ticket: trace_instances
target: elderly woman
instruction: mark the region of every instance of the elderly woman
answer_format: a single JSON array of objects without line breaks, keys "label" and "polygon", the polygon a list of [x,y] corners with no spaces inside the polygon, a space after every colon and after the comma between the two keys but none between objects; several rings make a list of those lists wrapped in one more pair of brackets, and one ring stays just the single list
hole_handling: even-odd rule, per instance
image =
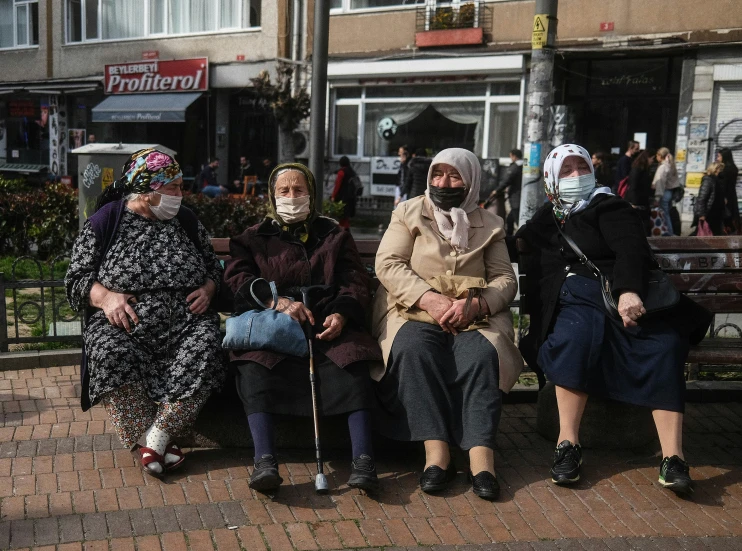
[{"label": "elderly woman", "polygon": [[[265,220],[230,241],[231,260],[225,269],[225,283],[234,294],[234,313],[239,313],[268,306],[286,314],[303,324],[308,321],[316,331],[315,368],[320,415],[346,415],[352,444],[352,461],[348,486],[373,491],[378,485],[371,439],[371,409],[373,405],[373,392],[369,371],[372,362],[382,360],[378,344],[364,329],[365,313],[370,303],[370,281],[350,233],[341,229],[334,220],[319,216],[315,203],[315,180],[308,168],[300,164],[283,164],[274,169],[269,179],[269,213]],[[275,415],[313,415],[308,359],[266,350],[239,350],[231,352],[231,359],[237,366],[236,385],[245,409],[255,448],[255,467],[249,483],[251,488],[263,491],[276,489],[281,483],[275,449],[273,420]],[[324,291],[309,308],[302,302],[302,287],[324,285]],[[275,305],[269,283],[275,283],[280,297]]]},{"label": "elderly woman", "polygon": [[504,240],[503,219],[478,207],[481,170],[478,158],[465,149],[445,149],[434,158],[428,172],[426,194],[399,204],[380,245],[376,259],[376,273],[382,285],[375,296],[373,328],[384,353],[386,371],[374,371],[381,408],[379,429],[385,436],[401,441],[424,441],[427,462],[419,484],[425,493],[443,490],[457,473],[448,450],[452,444],[470,452],[470,479],[475,493],[483,499],[496,499],[500,489],[495,475],[493,449],[501,411],[500,389],[508,393],[516,381],[524,363],[513,343],[514,331],[508,306],[516,294],[517,285]]},{"label": "elderly woman", "polygon": [[[516,235],[529,243],[534,252],[527,261],[528,287],[525,291],[531,313],[531,332],[539,346],[538,363],[556,387],[560,432],[550,474],[555,484],[570,484],[579,480],[582,452],[579,442],[579,426],[589,393],[651,408],[659,436],[663,457],[660,468],[659,483],[677,493],[690,493],[694,488],[682,451],[682,430],[685,390],[684,367],[691,341],[702,339],[710,320],[709,313],[685,297],[674,307],[648,315],[643,302],[646,298],[650,270],[657,267],[646,238],[641,218],[629,203],[613,195],[607,187],[596,188],[591,155],[578,145],[561,145],[549,154],[543,167],[548,201]],[[599,279],[578,257],[564,236],[568,236],[610,282],[620,319],[609,314],[604,303]]]},{"label": "elderly woman", "polygon": [[225,373],[221,352],[218,314],[209,308],[222,276],[221,266],[212,249],[209,236],[192,212],[181,206],[182,173],[176,161],[164,153],[151,149],[135,152],[126,163],[120,180],[105,190],[99,201],[97,212],[88,219],[75,243],[65,282],[68,300],[74,309],[86,309],[82,371],[82,410],[102,401],[122,444],[137,451],[143,471],[157,477],[180,465],[185,458],[172,437],[188,432],[210,393],[220,387]]}]

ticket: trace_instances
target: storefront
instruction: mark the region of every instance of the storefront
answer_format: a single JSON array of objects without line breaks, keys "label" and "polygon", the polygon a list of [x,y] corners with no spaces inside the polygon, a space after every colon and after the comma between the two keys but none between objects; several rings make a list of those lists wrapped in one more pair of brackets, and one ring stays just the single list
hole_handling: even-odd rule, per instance
[{"label": "storefront", "polygon": [[672,148],[675,142],[682,63],[682,58],[678,56],[637,57],[629,59],[625,56],[608,58],[595,56],[587,58],[566,57],[555,62],[555,104],[567,105],[575,116],[576,130],[576,140],[590,151],[601,151],[607,154],[623,154],[628,140],[634,139],[636,134],[643,136],[646,147],[656,149],[663,146]]},{"label": "storefront", "polygon": [[416,59],[415,60],[331,62],[327,68],[330,82],[330,156],[336,158],[345,155],[352,159],[360,174],[372,157],[394,157],[401,145],[425,149],[432,154],[449,147],[462,147],[472,150],[482,159],[507,159],[509,151],[522,143],[522,119],[525,85],[523,57],[519,55],[503,55]]}]

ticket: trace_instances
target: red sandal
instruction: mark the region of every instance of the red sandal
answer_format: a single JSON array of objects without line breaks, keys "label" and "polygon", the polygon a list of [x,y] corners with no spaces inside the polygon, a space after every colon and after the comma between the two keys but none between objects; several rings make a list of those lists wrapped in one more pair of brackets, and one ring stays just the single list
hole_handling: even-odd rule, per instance
[{"label": "red sandal", "polygon": [[[138,446],[134,451],[138,456],[141,469],[149,475],[162,480],[166,470],[165,463],[163,456],[157,453],[157,452],[150,448],[142,446]],[[159,473],[153,470],[148,466],[153,463],[159,463],[162,467],[162,472]],[[147,458],[144,456],[148,454]]]},{"label": "red sandal", "polygon": [[172,463],[164,463],[166,471],[169,471],[177,468],[183,463],[185,459],[185,455],[180,449],[176,443],[172,442],[166,447],[165,455],[170,454],[178,457],[178,460]]}]

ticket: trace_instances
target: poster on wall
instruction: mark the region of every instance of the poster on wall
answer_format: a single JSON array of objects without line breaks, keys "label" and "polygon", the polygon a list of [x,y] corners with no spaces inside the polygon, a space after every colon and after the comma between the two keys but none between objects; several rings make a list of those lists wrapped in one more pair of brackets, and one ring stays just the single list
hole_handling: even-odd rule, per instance
[{"label": "poster on wall", "polygon": [[63,101],[58,107],[57,115],[58,131],[59,138],[58,141],[59,175],[67,175],[67,160],[68,146],[66,138],[67,136],[67,117],[66,108]]},{"label": "poster on wall", "polygon": [[[58,107],[58,98],[55,94],[49,96],[47,120],[49,136],[49,172],[54,175],[60,175],[59,166],[59,144]],[[44,109],[42,105],[42,118]]]},{"label": "poster on wall", "polygon": [[0,161],[5,161],[6,157],[7,143],[7,137],[6,122],[4,119],[0,119]]},{"label": "poster on wall", "polygon": [[68,130],[68,147],[70,151],[83,146],[86,142],[86,130],[84,129],[72,128]]}]

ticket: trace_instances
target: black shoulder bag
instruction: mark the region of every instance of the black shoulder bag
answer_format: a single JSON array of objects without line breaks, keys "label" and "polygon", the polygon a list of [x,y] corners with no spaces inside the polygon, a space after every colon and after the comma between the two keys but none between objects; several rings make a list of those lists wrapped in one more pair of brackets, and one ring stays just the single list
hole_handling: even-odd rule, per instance
[{"label": "black shoulder bag", "polygon": [[[679,301],[680,295],[669,277],[658,267],[650,270],[646,296],[642,303],[648,315],[655,314],[673,308]],[[558,230],[566,242],[579,258],[580,262],[591,270],[600,281],[603,301],[608,314],[616,318],[620,318],[616,301],[613,296],[610,281],[602,273],[595,264],[588,259],[573,240],[561,229],[559,222],[555,220]]]}]

